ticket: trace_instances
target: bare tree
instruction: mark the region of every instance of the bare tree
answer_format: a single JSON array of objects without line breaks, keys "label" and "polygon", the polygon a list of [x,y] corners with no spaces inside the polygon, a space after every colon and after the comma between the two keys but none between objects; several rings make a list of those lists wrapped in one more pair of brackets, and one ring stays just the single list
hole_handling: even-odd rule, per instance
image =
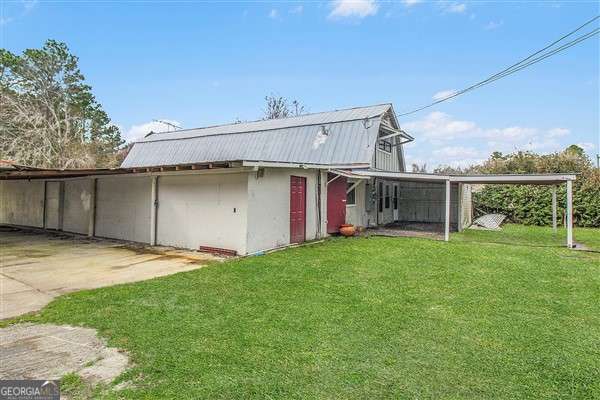
[{"label": "bare tree", "polygon": [[425,164],[420,165],[416,163],[413,163],[412,166],[412,172],[415,173],[426,173],[427,171],[427,164],[423,163]]},{"label": "bare tree", "polygon": [[273,119],[277,119],[298,116],[305,113],[305,107],[297,100],[290,101],[286,98],[272,93],[271,95],[265,96],[266,108],[264,111],[264,120]]}]

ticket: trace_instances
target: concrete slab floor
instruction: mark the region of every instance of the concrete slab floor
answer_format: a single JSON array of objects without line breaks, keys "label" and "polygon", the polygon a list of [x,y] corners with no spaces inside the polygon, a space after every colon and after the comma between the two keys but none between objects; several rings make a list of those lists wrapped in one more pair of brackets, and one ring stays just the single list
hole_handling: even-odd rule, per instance
[{"label": "concrete slab floor", "polygon": [[90,239],[86,237],[0,227],[0,320],[39,310],[47,304],[55,297],[69,292],[143,280],[189,270],[200,268],[210,261],[222,259],[208,254],[163,247],[152,247],[110,240]]},{"label": "concrete slab floor", "polygon": [[50,325],[16,324],[0,330],[0,379],[39,379],[50,380],[59,379],[68,373],[74,372],[90,383],[109,383],[126,369],[129,363],[128,356],[114,348],[107,347],[104,340],[99,339],[94,329],[78,327]]}]

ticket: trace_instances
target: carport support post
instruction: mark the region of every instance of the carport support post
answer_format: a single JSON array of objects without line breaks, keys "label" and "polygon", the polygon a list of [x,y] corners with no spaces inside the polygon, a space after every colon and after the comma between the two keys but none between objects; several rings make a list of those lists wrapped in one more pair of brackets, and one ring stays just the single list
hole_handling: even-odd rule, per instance
[{"label": "carport support post", "polygon": [[450,229],[450,203],[451,185],[450,180],[446,180],[445,189],[445,224],[444,239],[445,241],[449,241]]},{"label": "carport support post", "polygon": [[566,198],[567,206],[566,214],[567,228],[567,248],[573,248],[573,217],[572,194],[572,181],[567,179],[566,186],[566,194],[567,200]]},{"label": "carport support post", "polygon": [[557,190],[556,186],[552,186],[552,219],[553,233],[557,234]]}]

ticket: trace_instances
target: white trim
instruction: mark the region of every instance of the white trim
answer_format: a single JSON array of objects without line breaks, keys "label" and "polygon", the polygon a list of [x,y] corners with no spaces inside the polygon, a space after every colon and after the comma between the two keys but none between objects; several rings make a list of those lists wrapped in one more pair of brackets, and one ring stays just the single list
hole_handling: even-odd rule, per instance
[{"label": "white trim", "polygon": [[440,182],[449,181],[455,183],[472,183],[491,184],[495,183],[516,184],[520,183],[525,184],[545,184],[547,185],[568,182],[576,180],[576,174],[523,174],[512,175],[508,174],[472,175],[443,175],[423,173],[394,172],[384,171],[361,170],[355,170],[351,172],[356,175],[394,179],[410,181],[421,181]]},{"label": "white trim", "polygon": [[371,167],[370,163],[348,164],[337,164],[339,165],[326,164],[295,163],[277,162],[254,161],[243,161],[242,166],[284,168],[292,168],[315,169],[345,169],[366,168]]}]

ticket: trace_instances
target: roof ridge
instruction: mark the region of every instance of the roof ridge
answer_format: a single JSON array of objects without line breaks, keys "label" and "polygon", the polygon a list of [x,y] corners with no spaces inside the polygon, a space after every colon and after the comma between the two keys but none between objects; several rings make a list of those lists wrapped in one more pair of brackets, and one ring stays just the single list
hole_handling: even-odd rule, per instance
[{"label": "roof ridge", "polygon": [[[187,131],[208,129],[227,126],[234,126],[240,124],[248,124],[271,121],[267,119],[257,119],[259,120],[237,122],[211,125],[201,127],[182,129],[173,131],[163,132],[152,132],[143,137],[146,138],[155,135],[164,135],[178,133]],[[301,118],[303,117],[329,113],[345,111],[375,107],[387,105],[392,106],[392,103],[387,102],[365,106],[361,106],[338,109],[327,111],[323,111],[292,116],[283,118],[279,118],[278,120],[288,120],[296,118]],[[309,125],[315,125],[313,124],[306,124]],[[166,139],[160,139],[163,140],[168,140]]]}]

